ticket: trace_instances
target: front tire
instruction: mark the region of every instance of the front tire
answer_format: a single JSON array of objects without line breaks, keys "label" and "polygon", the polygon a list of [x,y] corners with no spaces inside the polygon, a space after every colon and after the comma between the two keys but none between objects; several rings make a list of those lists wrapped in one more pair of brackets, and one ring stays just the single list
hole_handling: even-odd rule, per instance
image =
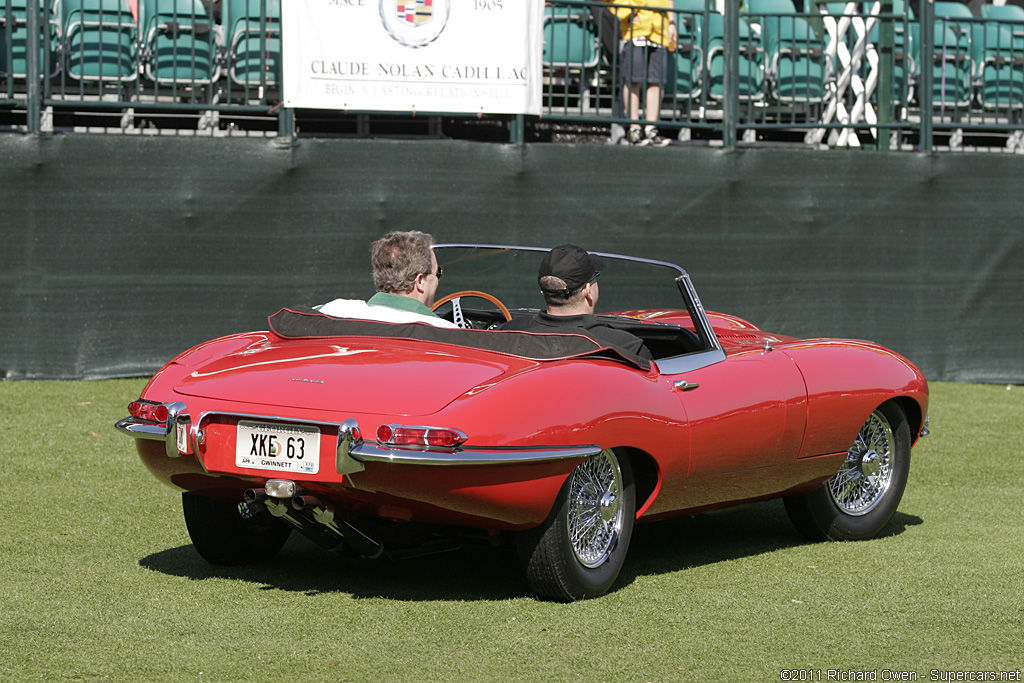
[{"label": "front tire", "polygon": [[784,501],[787,513],[799,532],[810,540],[863,540],[876,536],[893,516],[902,497],[909,473],[911,449],[911,439],[908,421],[903,409],[893,401],[875,410],[862,427],[848,453],[847,458],[837,473],[820,488],[803,495],[787,497]]},{"label": "front tire", "polygon": [[528,582],[536,593],[550,599],[567,602],[600,596],[609,590],[621,570],[630,542],[636,510],[633,472],[628,458],[619,459],[613,451],[606,450],[580,464],[566,480],[547,520],[535,529],[519,533],[517,537],[517,548]]},{"label": "front tire", "polygon": [[233,565],[251,563],[271,558],[277,554],[288,538],[291,528],[264,512],[249,519],[243,519],[236,504],[185,492],[182,496],[184,518],[193,545],[202,557],[210,563],[218,565]]}]

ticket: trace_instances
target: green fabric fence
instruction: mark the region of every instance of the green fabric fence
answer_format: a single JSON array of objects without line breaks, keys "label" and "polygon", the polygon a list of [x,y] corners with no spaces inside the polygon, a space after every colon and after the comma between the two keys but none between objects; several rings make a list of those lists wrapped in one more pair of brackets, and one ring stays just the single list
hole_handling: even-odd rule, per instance
[{"label": "green fabric fence", "polygon": [[0,143],[0,378],[98,378],[146,375],[192,344],[235,331],[266,328],[266,317],[281,307],[372,294],[367,245],[389,229],[423,229],[440,240],[552,246],[570,240],[592,249],[674,261],[689,270],[707,308],[736,314],[773,331],[798,336],[840,336],[875,340],[912,358],[932,380],[1023,383],[1024,371],[1024,194],[1017,189],[1024,160],[1012,155],[928,155],[775,149],[635,148],[594,145],[511,145],[434,141],[300,139],[294,142],[257,139],[3,135]]}]

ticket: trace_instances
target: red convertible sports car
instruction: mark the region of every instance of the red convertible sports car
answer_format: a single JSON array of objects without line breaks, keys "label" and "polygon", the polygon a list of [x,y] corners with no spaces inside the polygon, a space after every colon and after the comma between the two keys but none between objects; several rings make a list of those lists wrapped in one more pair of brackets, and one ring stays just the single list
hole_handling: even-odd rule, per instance
[{"label": "red convertible sports car", "polygon": [[269,317],[269,329],[217,338],[180,354],[155,375],[117,428],[134,439],[140,458],[159,480],[182,491],[184,518],[196,550],[211,563],[233,564],[274,556],[292,529],[333,550],[369,557],[407,558],[476,541],[514,541],[529,585],[543,597],[567,601],[599,596],[611,588],[625,560],[634,523],[779,497],[799,531],[810,539],[854,540],[874,537],[893,516],[907,481],[912,446],[926,430],[927,382],[912,362],[871,342],[835,339],[799,339],[770,333],[734,316],[705,311],[685,270],[669,263],[604,254],[600,304],[606,323],[641,337],[653,355],[653,362],[579,334],[544,334],[499,329],[507,319],[534,314],[542,301],[536,271],[545,249],[455,244],[434,248],[447,286],[455,285],[436,310],[463,329],[329,317],[304,306],[283,310]]}]

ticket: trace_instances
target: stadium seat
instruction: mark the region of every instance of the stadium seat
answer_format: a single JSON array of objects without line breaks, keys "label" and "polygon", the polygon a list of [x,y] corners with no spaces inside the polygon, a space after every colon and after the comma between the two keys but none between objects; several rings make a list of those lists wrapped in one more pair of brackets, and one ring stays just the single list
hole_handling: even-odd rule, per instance
[{"label": "stadium seat", "polygon": [[[764,100],[765,95],[765,75],[764,52],[757,37],[753,32],[745,19],[739,17],[739,64],[737,89],[740,102],[752,102]],[[725,96],[724,79],[724,18],[722,14],[714,12],[708,15],[707,28],[707,68],[706,85],[708,97],[720,102]]]},{"label": "stadium seat", "polygon": [[[0,78],[26,79],[27,73],[27,42],[28,38],[27,25],[28,0],[0,0]],[[52,75],[58,70],[58,61],[55,56],[57,42],[55,29],[47,8],[45,0],[39,0],[41,22],[45,22],[49,29],[41,39],[40,50],[40,73]]]},{"label": "stadium seat", "polygon": [[230,77],[233,82],[244,87],[279,87],[281,75],[281,0],[221,0],[226,2],[223,9],[227,43],[230,56]]},{"label": "stadium seat", "polygon": [[1019,112],[1024,108],[1024,8],[1014,5],[997,6],[991,5],[981,5],[981,15],[986,21],[974,24],[972,57],[975,64],[978,99],[983,108],[989,110]]},{"label": "stadium seat", "polygon": [[[913,10],[905,0],[892,0],[892,14],[901,16],[893,20],[893,69],[892,78],[893,94],[892,101],[894,105],[907,105],[913,98],[913,83],[918,73],[917,54],[917,45],[913,42],[911,24],[914,18]],[[881,19],[874,24],[868,36],[868,43],[877,47],[880,43],[880,35]],[[864,13],[881,12],[881,8],[877,2],[864,3]],[[872,99],[877,103],[877,90]]]},{"label": "stadium seat", "polygon": [[143,45],[143,52],[140,56],[147,79],[156,84],[199,87],[210,84],[219,77],[220,69],[217,59],[217,42],[212,20],[207,14],[201,0],[139,0],[140,39]]},{"label": "stadium seat", "polygon": [[1024,7],[1012,4],[1008,4],[999,6],[991,4],[983,4],[980,8],[981,17],[999,22],[1009,22],[1003,25],[1005,25],[1012,29],[1014,39],[1024,45]]},{"label": "stadium seat", "polygon": [[[932,63],[933,77],[932,99],[934,108],[942,110],[953,110],[954,114],[970,107],[973,95],[972,84],[974,65],[971,53],[973,15],[968,7],[959,2],[934,2],[935,19],[934,24],[934,51]],[[914,25],[912,39],[917,45],[919,40],[919,26]]]},{"label": "stadium seat", "polygon": [[701,93],[704,49],[702,41],[706,6],[704,0],[674,0],[675,18],[678,34],[677,50],[669,61],[665,92],[665,98],[681,101],[697,98]]},{"label": "stadium seat", "polygon": [[545,67],[556,69],[589,70],[597,67],[599,59],[599,48],[598,37],[590,13],[581,8],[549,5],[545,7],[545,13],[543,23],[543,63]]},{"label": "stadium seat", "polygon": [[577,99],[580,106],[585,107],[589,99],[592,77],[599,65],[601,57],[600,44],[597,29],[587,8],[546,5],[543,23],[543,41],[542,64],[547,82],[545,94],[551,96],[553,106],[561,107],[568,106],[571,99]]},{"label": "stadium seat", "polygon": [[58,4],[59,24],[61,31],[64,68],[69,78],[89,82],[131,82],[137,78],[136,48],[136,22],[125,0],[61,0]]},{"label": "stadium seat", "polygon": [[765,64],[768,74],[771,96],[776,102],[788,104],[820,104],[825,98],[827,82],[831,72],[826,57],[826,41],[804,16],[798,16],[793,0],[747,0],[745,10],[751,21],[761,21],[761,38],[765,53]]}]

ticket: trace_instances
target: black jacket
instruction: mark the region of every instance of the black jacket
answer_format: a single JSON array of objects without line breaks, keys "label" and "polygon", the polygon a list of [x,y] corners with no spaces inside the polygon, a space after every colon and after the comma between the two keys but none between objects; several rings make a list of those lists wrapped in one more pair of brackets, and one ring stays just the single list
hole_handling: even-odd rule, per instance
[{"label": "black jacket", "polygon": [[536,332],[578,332],[592,338],[596,341],[624,349],[644,359],[652,360],[652,355],[640,338],[624,330],[615,329],[595,316],[586,314],[566,316],[554,316],[542,311],[531,317],[515,319],[503,325],[501,329]]}]

